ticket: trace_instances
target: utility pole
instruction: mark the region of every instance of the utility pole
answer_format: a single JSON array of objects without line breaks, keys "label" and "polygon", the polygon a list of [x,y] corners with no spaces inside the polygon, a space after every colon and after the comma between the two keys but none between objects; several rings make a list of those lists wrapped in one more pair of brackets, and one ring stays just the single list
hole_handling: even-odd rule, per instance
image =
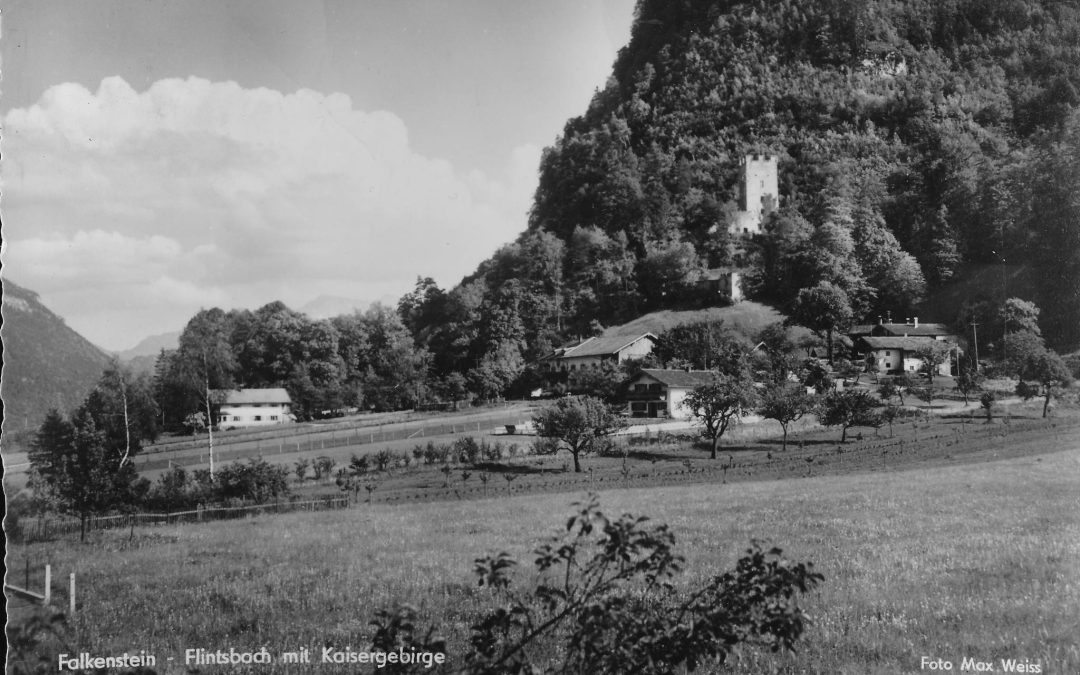
[{"label": "utility pole", "polygon": [[990,250],[994,255],[998,257],[1002,264],[1001,270],[1002,282],[1002,309],[1003,329],[1002,352],[1002,363],[1007,362],[1007,348],[1006,339],[1008,332],[1008,328],[1006,312],[1007,294],[1006,265],[1006,261],[1004,257],[995,250]]},{"label": "utility pole", "polygon": [[977,327],[978,323],[973,321],[971,324],[973,331],[973,340],[975,356],[975,367],[977,373],[979,369],[978,343],[977,341]]}]

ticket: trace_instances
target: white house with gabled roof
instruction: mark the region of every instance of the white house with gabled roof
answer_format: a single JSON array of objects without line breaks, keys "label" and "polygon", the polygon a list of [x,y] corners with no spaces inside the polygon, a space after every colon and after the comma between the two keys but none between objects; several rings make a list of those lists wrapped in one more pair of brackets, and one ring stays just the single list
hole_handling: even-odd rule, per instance
[{"label": "white house with gabled roof", "polygon": [[218,426],[222,429],[255,427],[294,423],[295,419],[291,411],[291,399],[285,388],[262,388],[260,389],[240,389],[228,390],[221,393],[222,401],[219,407],[218,418]]},{"label": "white house with gabled roof", "polygon": [[609,336],[591,337],[577,344],[561,347],[539,361],[541,367],[547,371],[572,372],[599,367],[605,361],[616,365],[630,359],[641,359],[651,353],[658,337],[651,333],[640,333]]}]

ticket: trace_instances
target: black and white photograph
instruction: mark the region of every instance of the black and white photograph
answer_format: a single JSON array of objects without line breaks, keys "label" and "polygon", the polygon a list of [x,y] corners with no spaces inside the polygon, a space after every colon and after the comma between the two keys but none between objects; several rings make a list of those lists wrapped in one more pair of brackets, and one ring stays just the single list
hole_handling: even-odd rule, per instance
[{"label": "black and white photograph", "polygon": [[1071,0],[0,0],[0,238],[6,673],[539,675],[1080,673],[1080,5]]}]

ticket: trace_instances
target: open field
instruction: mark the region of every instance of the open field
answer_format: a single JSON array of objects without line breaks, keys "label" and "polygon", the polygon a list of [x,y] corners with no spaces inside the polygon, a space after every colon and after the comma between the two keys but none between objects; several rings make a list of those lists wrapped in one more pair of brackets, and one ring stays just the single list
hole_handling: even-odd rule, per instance
[{"label": "open field", "polygon": [[[638,488],[598,485],[604,510],[648,515],[671,525],[689,564],[679,584],[687,588],[730,566],[754,537],[767,539],[796,560],[811,560],[827,579],[804,603],[813,620],[797,655],[771,655],[744,649],[731,668],[737,672],[919,673],[921,656],[953,660],[957,671],[964,656],[986,661],[1012,658],[1041,663],[1043,674],[1080,672],[1076,618],[1080,613],[1080,428],[1072,420],[1033,421],[954,434],[940,445],[929,437],[891,455],[857,442],[836,462],[735,481],[732,474],[693,477],[707,482]],[[557,530],[588,486],[575,491],[406,504],[372,503],[341,511],[264,516],[243,521],[161,527],[99,533],[93,543],[53,542],[11,548],[8,564],[18,570],[26,559],[52,562],[55,580],[77,571],[81,589],[80,609],[67,637],[70,648],[101,654],[143,649],[164,656],[182,657],[184,648],[266,648],[277,652],[324,645],[366,647],[374,610],[402,600],[420,605],[424,617],[440,625],[450,640],[451,658],[467,638],[469,621],[490,601],[486,590],[477,588],[470,572],[475,556],[504,549],[526,562],[534,544]]]}]

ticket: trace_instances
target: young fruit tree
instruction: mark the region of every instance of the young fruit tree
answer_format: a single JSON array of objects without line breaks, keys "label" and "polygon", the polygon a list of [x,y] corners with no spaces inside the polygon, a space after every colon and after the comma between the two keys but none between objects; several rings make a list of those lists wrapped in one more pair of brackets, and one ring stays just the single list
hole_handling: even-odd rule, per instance
[{"label": "young fruit tree", "polygon": [[782,451],[786,451],[786,447],[789,425],[813,410],[814,402],[811,396],[807,395],[804,387],[794,383],[783,383],[773,385],[767,388],[762,396],[758,412],[763,418],[775,420],[781,424],[783,431]]},{"label": "young fruit tree", "polygon": [[742,378],[717,374],[712,383],[696,386],[685,398],[681,404],[703,426],[702,436],[711,442],[711,459],[716,459],[718,446],[721,438],[732,422],[751,413],[757,403],[757,395],[751,380]]},{"label": "young fruit tree", "polygon": [[821,423],[826,426],[842,426],[842,432],[841,443],[846,442],[846,432],[850,427],[859,426],[878,427],[880,423],[880,417],[877,413],[878,402],[872,395],[865,391],[852,389],[841,392],[833,392],[826,396],[821,403],[819,410],[819,415]]},{"label": "young fruit tree", "polygon": [[[1057,388],[1068,385],[1072,379],[1072,375],[1061,356],[1049,349],[1044,349],[1025,358],[1020,371],[1021,380],[1033,380],[1041,386],[1044,403],[1042,417],[1047,417],[1051,400]],[[1038,387],[1025,390],[1038,392]],[[1021,390],[1018,384],[1018,392]]]},{"label": "young fruit tree", "polygon": [[969,396],[980,391],[985,378],[976,368],[974,363],[967,360],[962,360],[958,365],[958,373],[955,379],[955,385],[957,389],[963,397],[966,407],[969,403]]},{"label": "young fruit tree", "polygon": [[594,450],[601,439],[619,430],[624,426],[623,419],[602,400],[584,395],[583,397],[564,397],[538,411],[532,419],[539,437],[559,440],[573,456],[575,472],[581,472],[580,456]]},{"label": "young fruit tree", "polygon": [[992,422],[993,413],[993,409],[996,402],[996,394],[992,391],[984,391],[980,398],[980,404],[984,411],[987,425]]}]

